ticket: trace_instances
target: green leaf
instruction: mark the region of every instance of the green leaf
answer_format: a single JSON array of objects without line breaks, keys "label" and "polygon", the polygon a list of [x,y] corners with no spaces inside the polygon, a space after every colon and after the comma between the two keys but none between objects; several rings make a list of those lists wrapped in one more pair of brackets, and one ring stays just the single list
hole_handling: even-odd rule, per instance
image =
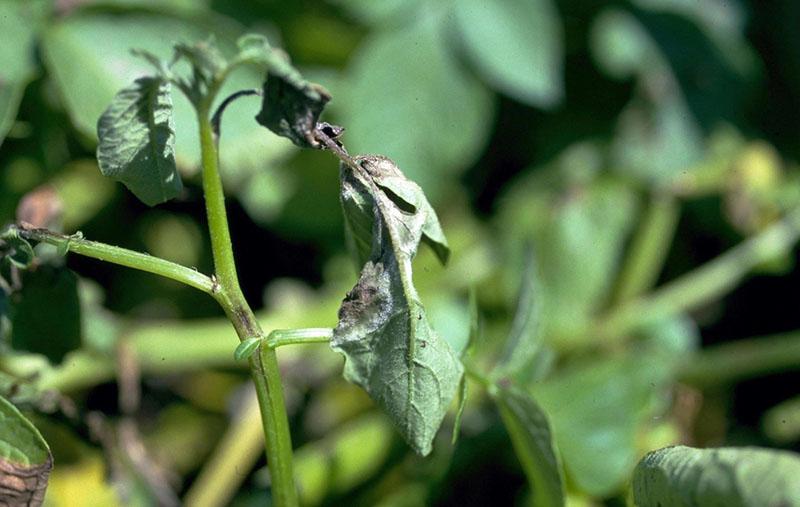
[{"label": "green leaf", "polygon": [[[574,184],[552,191],[558,185],[542,179],[534,176],[516,184],[502,207],[499,226],[505,235],[510,258],[518,257],[524,250],[524,238],[531,238],[537,266],[537,292],[540,333],[552,344],[568,346],[571,338],[581,333],[602,308],[613,284],[630,233],[633,227],[637,205],[637,196],[630,186],[607,178],[590,176],[590,180],[579,185]],[[556,163],[547,169],[559,170],[558,177],[563,179],[570,157],[564,157],[564,163]],[[518,275],[512,274],[508,284],[509,293],[518,286]]]},{"label": "green leaf", "polygon": [[52,464],[52,457],[48,446],[37,429],[9,402],[0,396],[0,480],[3,503],[9,505],[42,505]]},{"label": "green leaf", "polygon": [[525,264],[522,271],[522,280],[519,291],[516,310],[509,334],[500,358],[492,373],[496,377],[511,376],[529,365],[539,350],[542,343],[542,336],[539,325],[539,314],[541,310],[537,298],[538,280],[537,269],[532,246],[526,246]]},{"label": "green leaf", "polygon": [[342,303],[331,346],[346,356],[345,377],[364,388],[387,413],[403,436],[416,452],[426,456],[431,450],[433,439],[458,388],[463,372],[463,367],[450,346],[433,331],[412,282],[412,260],[422,239],[425,225],[430,219],[428,208],[420,206],[412,209],[401,204],[379,187],[384,178],[403,177],[396,165],[384,156],[356,157],[353,167],[343,166],[341,171],[343,204],[348,215],[348,204],[357,200],[359,204],[353,208],[363,213],[371,206],[373,222],[370,234],[372,245],[371,255],[364,265],[358,282]]},{"label": "green leaf", "polygon": [[97,151],[98,164],[102,173],[125,184],[140,200],[151,206],[166,201],[180,194],[183,186],[175,164],[175,132],[169,83],[157,78],[139,78],[133,85],[118,92],[98,122],[98,135],[100,142]]},{"label": "green leaf", "polygon": [[597,497],[604,497],[617,491],[629,477],[637,458],[636,437],[640,427],[650,413],[654,397],[659,394],[667,379],[669,367],[661,354],[651,354],[638,350],[624,358],[601,359],[597,358],[570,365],[554,376],[532,386],[532,393],[549,417],[554,429],[556,440],[566,472],[577,489]]},{"label": "green leaf", "polygon": [[[217,45],[224,54],[236,54],[236,40],[241,34],[241,29],[227,18],[205,12],[186,18],[164,14],[155,14],[138,10],[119,9],[109,12],[101,8],[79,10],[50,24],[42,40],[43,60],[76,129],[90,142],[95,138],[98,119],[118,91],[140,77],[155,74],[147,60],[130,53],[132,48],[147,51],[159,59],[171,57],[176,43],[193,44],[214,32]],[[227,108],[222,127],[224,134],[220,140],[220,161],[226,192],[238,192],[252,175],[272,168],[292,150],[292,146],[264,129],[251,119],[258,102],[254,98],[237,100]],[[192,174],[200,164],[199,135],[194,108],[184,94],[177,93],[173,95],[176,132],[176,161],[183,174]],[[219,93],[219,100],[238,90],[260,86],[263,81],[263,70],[243,65],[231,73]]]},{"label": "green leaf", "polygon": [[12,316],[12,337],[11,344],[14,349],[42,354],[54,363],[60,363],[68,352],[81,346],[81,311],[76,276],[66,268],[55,268],[48,266],[40,266],[37,270],[26,272],[22,280],[23,286],[22,290],[13,296],[11,312]]},{"label": "green leaf", "polygon": [[422,13],[410,24],[390,30],[376,32],[365,40],[351,61],[344,78],[349,85],[337,91],[336,99],[332,104],[346,129],[347,146],[354,153],[384,153],[397,162],[411,179],[419,183],[429,196],[434,196],[447,187],[449,178],[467,168],[481,152],[493,122],[493,96],[473,77],[464,71],[450,48],[445,13],[427,11],[434,8],[426,3]]},{"label": "green leaf", "polygon": [[36,70],[34,43],[43,11],[41,1],[33,1],[25,2],[9,0],[0,0],[0,32],[3,38],[0,47],[0,145],[14,122],[24,90]]},{"label": "green leaf", "polygon": [[791,507],[800,505],[800,455],[790,452],[749,447],[735,448],[697,449],[683,446],[674,446],[651,452],[640,461],[636,468],[633,479],[633,492],[636,505],[642,507],[670,506],[675,507],[688,507],[701,505],[735,507],[750,507],[773,506]]},{"label": "green leaf", "polygon": [[370,24],[396,23],[400,20],[406,20],[410,14],[413,14],[423,0],[383,0],[379,2],[372,0],[332,0],[335,4],[339,5],[362,22]]},{"label": "green leaf", "polygon": [[330,99],[330,94],[322,86],[306,81],[302,76],[291,64],[288,57],[278,58],[273,57],[270,62],[266,79],[263,85],[263,100],[261,110],[256,117],[257,122],[266,127],[276,134],[287,138],[300,147],[315,147],[319,144],[313,139],[313,132],[325,106]]},{"label": "green leaf", "polygon": [[498,406],[501,416],[512,441],[516,453],[521,463],[531,489],[533,500],[532,504],[538,507],[563,506],[565,502],[564,481],[561,463],[554,442],[547,416],[531,396],[512,387],[499,389],[493,396]]},{"label": "green leaf", "polygon": [[556,6],[549,0],[507,0],[501,1],[457,0],[453,9],[467,53],[481,74],[497,89],[518,100],[534,106],[551,107],[560,102],[564,95],[562,71],[563,63],[563,34]]}]

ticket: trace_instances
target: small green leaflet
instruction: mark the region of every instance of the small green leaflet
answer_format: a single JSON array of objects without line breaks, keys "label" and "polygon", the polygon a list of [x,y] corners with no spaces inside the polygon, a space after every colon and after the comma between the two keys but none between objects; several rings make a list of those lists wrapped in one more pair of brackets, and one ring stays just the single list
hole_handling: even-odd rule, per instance
[{"label": "small green leaflet", "polygon": [[52,458],[48,445],[33,424],[21,414],[17,408],[4,398],[0,396],[0,502],[4,505],[42,505],[52,464]]},{"label": "small green leaflet", "polygon": [[676,507],[687,507],[701,505],[717,505],[729,507],[751,507],[770,506],[793,507],[800,505],[800,455],[790,452],[751,447],[735,448],[697,449],[684,446],[673,446],[653,451],[644,457],[636,467],[633,480],[634,503],[639,507],[671,506]]},{"label": "small green leaflet", "polygon": [[145,204],[152,206],[175,197],[182,191],[182,182],[175,164],[175,137],[172,102],[169,83],[159,78],[145,77],[136,80],[133,85],[120,91],[98,121],[97,131],[100,142],[96,153],[100,169],[104,175],[121,181]]},{"label": "small green leaflet", "polygon": [[435,244],[434,251],[445,261],[448,250],[436,216],[418,186],[407,180],[391,160],[378,156],[355,157],[353,164],[343,164],[341,171],[341,198],[350,236],[362,244],[355,253],[360,260],[365,256],[365,242],[371,242],[370,253],[362,268],[359,281],[343,301],[331,344],[332,348],[346,356],[344,378],[361,386],[388,414],[404,438],[418,454],[426,455],[431,451],[433,439],[458,389],[464,368],[452,349],[431,328],[412,281],[412,261],[422,240]]},{"label": "small green leaflet", "polygon": [[564,505],[565,499],[563,469],[557,452],[548,420],[544,412],[530,395],[513,387],[502,387],[492,394],[498,406],[503,421],[509,434],[516,453],[520,461],[532,491],[533,505],[540,507],[560,507]]}]

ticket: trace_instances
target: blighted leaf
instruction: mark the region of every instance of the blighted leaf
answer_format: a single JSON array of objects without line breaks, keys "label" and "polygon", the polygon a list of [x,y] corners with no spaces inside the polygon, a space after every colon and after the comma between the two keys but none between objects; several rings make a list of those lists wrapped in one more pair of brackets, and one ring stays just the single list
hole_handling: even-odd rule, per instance
[{"label": "blighted leaf", "polygon": [[512,387],[500,388],[493,396],[499,408],[501,416],[512,441],[516,453],[521,463],[532,491],[533,505],[538,507],[563,506],[565,501],[564,482],[562,468],[548,420],[546,415],[530,395]]},{"label": "blighted leaf", "polygon": [[151,206],[168,200],[178,195],[182,189],[182,182],[175,166],[175,136],[169,83],[154,78],[144,77],[136,80],[133,85],[118,92],[110,105],[99,119],[97,128],[100,141],[97,151],[98,164],[102,173],[123,183],[143,202]]},{"label": "blighted leaf", "polygon": [[81,313],[76,276],[66,268],[56,268],[49,266],[40,266],[37,270],[26,272],[22,280],[23,288],[13,296],[11,309],[12,321],[11,345],[14,349],[43,354],[53,363],[60,363],[67,353],[79,347],[81,343]]},{"label": "blighted leaf", "polygon": [[800,505],[800,455],[785,451],[763,449],[752,447],[734,448],[698,449],[683,446],[673,446],[653,451],[644,457],[637,466],[633,478],[633,491],[635,504],[640,507],[670,506],[677,507],[687,507],[701,505],[716,505],[730,507],[749,507],[772,506],[791,507]]},{"label": "blighted leaf", "polygon": [[454,11],[466,51],[480,73],[497,89],[520,101],[536,106],[551,107],[558,103],[564,95],[562,74],[563,60],[563,38],[561,25],[556,7],[550,0],[507,0],[501,1],[457,0]]},{"label": "blighted leaf", "polygon": [[[422,217],[421,240],[431,247],[441,262],[445,264],[449,257],[449,248],[435,211],[428,201],[422,189],[414,182],[406,178],[394,162],[383,156],[363,156],[355,159],[367,169],[382,197],[389,200],[400,212]],[[347,240],[352,254],[356,259],[359,268],[364,265],[371,256],[374,221],[375,200],[365,183],[346,166],[341,165],[341,190],[340,197],[345,219]]]},{"label": "blighted leaf", "polygon": [[[363,388],[388,414],[403,436],[416,452],[425,455],[430,452],[433,439],[458,388],[463,372],[463,367],[450,346],[433,331],[412,282],[412,260],[418,249],[429,215],[419,201],[414,207],[391,196],[378,186],[385,178],[403,176],[394,164],[384,157],[366,156],[357,158],[352,166],[347,165],[342,168],[342,200],[348,220],[355,218],[362,224],[354,235],[361,242],[371,241],[371,254],[363,267],[359,281],[342,303],[331,346],[346,356],[345,377]],[[367,224],[370,210],[373,221],[370,228]]]},{"label": "blighted leaf", "polygon": [[0,396],[0,504],[12,506],[20,505],[31,506],[39,506],[43,501],[50,471],[52,467],[52,457],[48,446],[37,429],[9,402]]},{"label": "blighted leaf", "polygon": [[[313,137],[313,131],[321,113],[330,98],[330,94],[322,86],[306,81],[302,76],[291,64],[287,56],[273,49],[268,59],[267,77],[263,85],[263,97],[262,108],[256,117],[257,122],[277,134],[288,138],[295,144],[302,147],[316,147],[317,143]],[[244,51],[252,53],[257,39],[250,37],[240,41]]]}]

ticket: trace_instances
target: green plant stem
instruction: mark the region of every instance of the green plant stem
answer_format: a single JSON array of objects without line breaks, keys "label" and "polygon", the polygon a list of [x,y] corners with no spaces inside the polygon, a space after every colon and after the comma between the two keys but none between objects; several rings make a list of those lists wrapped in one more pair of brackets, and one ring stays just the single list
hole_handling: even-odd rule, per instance
[{"label": "green plant stem", "polygon": [[[209,116],[209,107],[214,94],[197,109],[200,128],[201,154],[203,169],[202,178],[210,236],[217,280],[225,297],[218,299],[235,329],[241,341],[254,337],[261,337],[265,335],[243,295],[238,280],[229,231],[222,183],[219,171],[219,158],[217,142]],[[276,354],[273,349],[262,347],[261,353],[250,357],[251,371],[257,394],[262,418],[267,458],[271,473],[272,495],[274,504],[279,507],[290,507],[298,504],[293,474],[291,439]]]},{"label": "green plant stem", "polygon": [[661,271],[676,229],[679,217],[680,207],[674,196],[666,194],[655,194],[651,197],[634,238],[618,280],[614,298],[615,303],[622,303],[640,295],[654,286]]},{"label": "green plant stem", "polygon": [[186,284],[216,297],[216,287],[212,279],[196,270],[179,264],[146,254],[98,242],[86,240],[78,236],[67,236],[44,229],[20,229],[19,234],[22,238],[51,245],[80,255],[158,275]]},{"label": "green plant stem", "polygon": [[692,309],[716,299],[735,288],[753,268],[788,251],[800,237],[800,209],[795,209],[779,222],[702,266],[668,283],[650,295],[624,303],[589,329],[583,339],[573,342],[582,344],[590,340],[597,340],[605,345],[613,341],[624,340],[631,331],[670,316]]},{"label": "green plant stem", "polygon": [[333,329],[329,328],[304,328],[301,329],[273,330],[268,336],[266,340],[266,346],[272,349],[282,346],[297,344],[327,343],[333,338]]},{"label": "green plant stem", "polygon": [[700,387],[728,384],[746,378],[793,369],[800,370],[800,330],[782,334],[739,340],[707,348],[698,352],[693,359],[682,364],[678,373],[679,380]]}]

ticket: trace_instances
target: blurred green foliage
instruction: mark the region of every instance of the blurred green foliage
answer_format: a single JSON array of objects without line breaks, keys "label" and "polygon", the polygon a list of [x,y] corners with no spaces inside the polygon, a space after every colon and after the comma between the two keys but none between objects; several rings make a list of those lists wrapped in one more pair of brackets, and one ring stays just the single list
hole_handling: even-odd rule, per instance
[{"label": "blurred green foliage", "polygon": [[[640,0],[605,2],[530,0],[297,1],[0,0],[0,224],[16,221],[25,197],[46,186],[55,192],[31,208],[71,233],[158,255],[210,272],[211,263],[198,170],[197,134],[189,103],[176,95],[176,160],[186,187],[175,201],[147,210],[119,185],[101,177],[94,158],[96,121],[118,90],[151,68],[128,51],[136,47],[167,56],[173,44],[214,38],[226,53],[243,32],[260,32],[291,55],[306,77],[325,86],[334,97],[323,119],[346,127],[343,141],[351,152],[386,154],[424,189],[438,212],[453,252],[450,265],[441,269],[431,251],[420,252],[414,278],[435,330],[457,350],[464,350],[470,330],[469,290],[477,291],[480,333],[470,348],[471,367],[501,385],[512,381],[518,391],[485,392],[471,380],[457,444],[450,446],[452,422],[446,422],[429,459],[413,456],[364,394],[340,379],[341,359],[322,346],[281,349],[302,500],[308,505],[505,505],[564,496],[569,505],[620,504],[637,462],[646,452],[667,445],[758,445],[800,451],[796,388],[800,369],[800,323],[792,299],[800,274],[795,266],[800,198],[800,120],[800,41],[788,26],[800,13],[795,2]],[[0,394],[30,413],[55,454],[47,504],[149,504],[206,491],[229,492],[220,504],[263,505],[269,481],[260,452],[225,455],[225,429],[239,428],[242,448],[261,449],[260,434],[237,426],[251,403],[246,372],[233,359],[236,337],[212,300],[170,281],[44,250],[33,281],[18,277],[13,264],[0,266]],[[356,278],[346,257],[335,164],[322,152],[301,152],[256,123],[259,101],[249,97],[230,106],[222,126],[221,163],[243,289],[268,329],[334,325],[339,302]],[[563,466],[565,492],[530,490],[542,458]],[[221,93],[259,86],[262,76],[243,67]],[[526,419],[548,419],[552,432],[532,434]],[[235,476],[214,475],[215,462],[235,467]],[[130,385],[141,387],[141,397],[129,406]],[[547,455],[552,440],[560,456]]]}]

